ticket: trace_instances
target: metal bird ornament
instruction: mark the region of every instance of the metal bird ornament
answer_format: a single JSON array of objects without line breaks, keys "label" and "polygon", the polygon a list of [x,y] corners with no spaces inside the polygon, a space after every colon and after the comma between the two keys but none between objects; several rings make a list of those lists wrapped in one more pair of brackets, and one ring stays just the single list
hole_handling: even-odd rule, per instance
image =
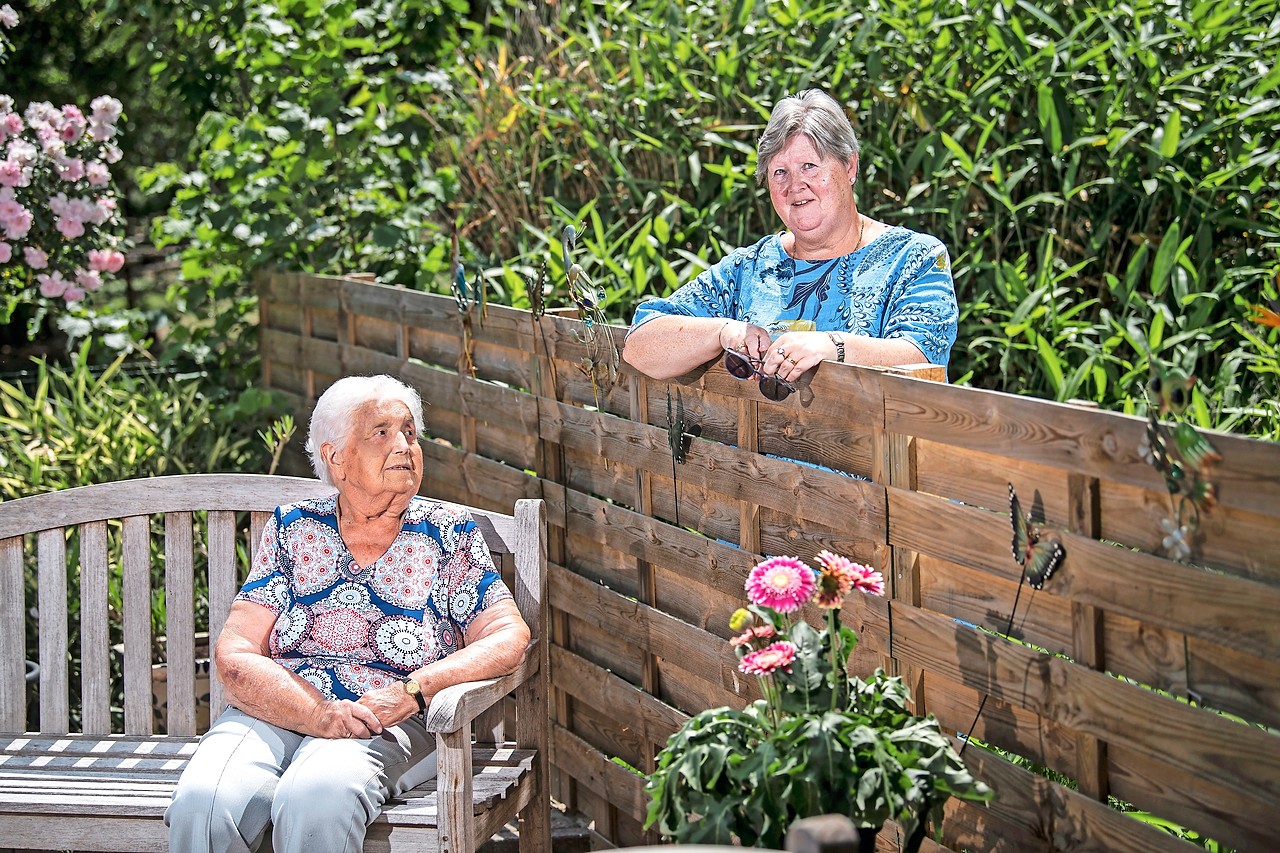
[{"label": "metal bird ornament", "polygon": [[1171,413],[1177,415],[1184,412],[1191,400],[1191,391],[1195,383],[1195,377],[1176,365],[1165,364],[1152,360],[1151,365],[1151,373],[1147,387],[1157,403],[1160,415]]},{"label": "metal bird ornament", "polygon": [[1148,422],[1139,453],[1162,477],[1171,502],[1171,517],[1159,520],[1163,536],[1161,546],[1170,558],[1181,561],[1189,558],[1202,515],[1212,510],[1217,504],[1216,486],[1209,478],[1214,467],[1223,457],[1209,440],[1189,422],[1179,419],[1191,401],[1195,378],[1182,369],[1153,362],[1151,378],[1146,389],[1155,399],[1148,399]]},{"label": "metal bird ornament", "polygon": [[607,295],[604,290],[595,286],[580,264],[573,261],[572,252],[576,248],[577,230],[569,223],[562,231],[561,248],[568,295],[577,310],[578,317],[582,324],[582,331],[574,336],[587,347],[587,356],[580,361],[578,368],[591,382],[596,405],[600,406],[602,395],[607,395],[616,383],[620,361],[620,355],[603,312],[603,304]]}]

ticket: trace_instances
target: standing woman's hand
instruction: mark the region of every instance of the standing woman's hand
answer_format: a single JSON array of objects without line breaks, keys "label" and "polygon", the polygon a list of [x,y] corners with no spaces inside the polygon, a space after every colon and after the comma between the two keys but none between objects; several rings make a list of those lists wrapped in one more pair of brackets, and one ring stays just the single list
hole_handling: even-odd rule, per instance
[{"label": "standing woman's hand", "polygon": [[794,381],[821,362],[835,357],[835,346],[828,333],[815,331],[786,332],[773,341],[763,360],[761,372],[767,375],[775,375],[779,378],[788,381]]},{"label": "standing woman's hand", "polygon": [[770,346],[770,335],[764,328],[739,320],[725,320],[719,329],[719,342],[722,349],[736,351],[744,355],[756,365],[763,362]]}]

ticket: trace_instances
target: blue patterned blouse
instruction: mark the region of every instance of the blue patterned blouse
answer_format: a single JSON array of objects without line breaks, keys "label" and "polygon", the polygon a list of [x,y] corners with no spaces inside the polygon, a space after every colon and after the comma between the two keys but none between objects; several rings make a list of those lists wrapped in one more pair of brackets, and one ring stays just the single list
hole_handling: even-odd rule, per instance
[{"label": "blue patterned blouse", "polygon": [[679,315],[743,320],[766,329],[774,336],[789,330],[837,330],[874,338],[906,338],[915,344],[931,363],[946,366],[957,334],[958,309],[947,251],[939,239],[895,226],[859,250],[832,260],[815,261],[793,260],[783,249],[779,235],[769,235],[754,245],[736,250],[666,298],[646,300],[635,311],[632,330],[660,315]]},{"label": "blue patterned blouse", "polygon": [[495,569],[483,537],[465,508],[414,496],[406,513],[401,531],[385,553],[367,568],[357,565],[338,532],[335,497],[312,499],[278,508],[266,525],[252,571],[236,598],[265,606],[278,614],[269,642],[272,659],[301,676],[330,698],[355,700],[370,690],[392,684],[427,663],[440,659],[459,648],[459,636],[482,610],[511,595]]}]

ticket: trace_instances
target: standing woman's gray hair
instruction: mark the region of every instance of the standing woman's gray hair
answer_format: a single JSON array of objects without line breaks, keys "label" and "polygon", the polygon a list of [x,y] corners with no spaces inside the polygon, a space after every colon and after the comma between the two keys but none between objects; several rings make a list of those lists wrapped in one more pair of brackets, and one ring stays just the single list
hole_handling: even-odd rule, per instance
[{"label": "standing woman's gray hair", "polygon": [[775,105],[757,146],[757,184],[763,186],[767,181],[771,159],[797,134],[803,134],[811,140],[820,154],[847,163],[859,154],[859,144],[853,128],[840,104],[825,92],[815,89],[808,89],[782,99]]},{"label": "standing woman's gray hair", "polygon": [[386,400],[395,400],[405,403],[413,418],[416,432],[420,435],[423,430],[422,402],[416,390],[395,378],[385,375],[346,377],[335,382],[320,396],[312,413],[306,446],[314,472],[321,481],[333,485],[328,468],[321,456],[321,447],[327,442],[340,450],[344,448],[358,410],[367,403]]}]

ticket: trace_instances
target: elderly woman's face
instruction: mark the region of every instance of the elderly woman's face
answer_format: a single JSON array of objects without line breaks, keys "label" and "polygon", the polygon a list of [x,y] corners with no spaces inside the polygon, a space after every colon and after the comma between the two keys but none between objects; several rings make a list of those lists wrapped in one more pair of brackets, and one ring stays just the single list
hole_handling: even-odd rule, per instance
[{"label": "elderly woman's face", "polygon": [[405,404],[397,400],[373,401],[358,409],[345,447],[332,453],[329,462],[335,483],[342,489],[355,488],[370,496],[390,494],[416,494],[421,484],[423,455],[412,415]]},{"label": "elderly woman's face", "polygon": [[856,173],[856,161],[842,163],[835,159],[823,157],[805,134],[795,134],[769,163],[767,181],[772,203],[787,229],[792,232],[801,248],[825,246],[832,236],[846,231],[853,220],[852,183]]}]

